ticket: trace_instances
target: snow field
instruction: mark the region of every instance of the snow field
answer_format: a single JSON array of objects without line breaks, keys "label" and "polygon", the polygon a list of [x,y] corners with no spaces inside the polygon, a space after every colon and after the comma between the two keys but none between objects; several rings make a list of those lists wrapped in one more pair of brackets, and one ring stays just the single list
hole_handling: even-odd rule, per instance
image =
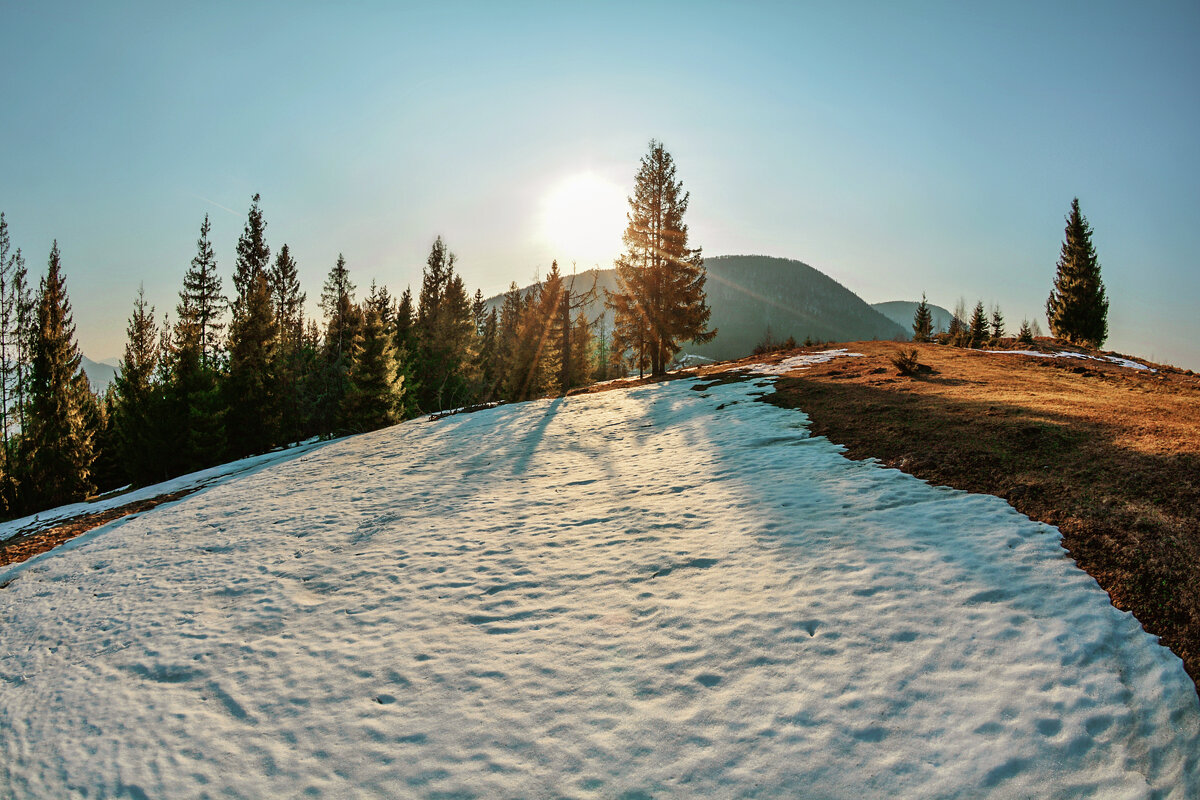
[{"label": "snow field", "polygon": [[1131,369],[1156,373],[1158,370],[1136,361],[1116,356],[1106,355],[1102,357],[1068,351],[1061,351],[1054,353],[1050,353],[1028,350],[987,350],[983,352],[991,354],[1001,354],[1022,355],[1045,358],[1066,358],[1107,362]]},{"label": "snow field", "polygon": [[1119,610],[1061,549],[1057,530],[1024,518],[999,499],[936,488],[896,471],[845,459],[834,444],[808,435],[804,415],[753,401],[767,382],[711,386],[680,380],[632,389],[522,404],[400,426],[331,444],[110,527],[79,548],[35,562],[0,592],[0,788],[16,797],[293,797],[1028,797],[1185,798],[1200,795],[1200,707],[1180,661]]}]

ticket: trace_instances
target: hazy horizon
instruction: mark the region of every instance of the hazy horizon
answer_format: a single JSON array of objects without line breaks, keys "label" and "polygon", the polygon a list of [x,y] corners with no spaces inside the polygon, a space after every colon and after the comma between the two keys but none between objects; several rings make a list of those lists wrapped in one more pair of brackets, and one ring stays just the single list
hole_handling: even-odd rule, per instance
[{"label": "hazy horizon", "polygon": [[442,234],[469,289],[491,295],[559,264],[606,268],[620,247],[620,204],[650,138],[663,140],[693,201],[686,222],[707,256],[753,253],[803,260],[872,303],[921,297],[951,309],[958,298],[999,304],[1011,326],[1044,313],[1071,198],[1078,196],[1091,225],[1111,303],[1108,349],[1200,369],[1199,269],[1200,156],[1197,152],[1200,8],[1188,3],[1051,9],[1030,3],[978,10],[947,3],[906,10],[883,4],[801,7],[712,3],[564,8],[553,4],[413,6],[364,2],[343,10],[308,4],[168,8],[152,3],[46,4],[7,9],[0,50],[5,110],[0,142],[7,166],[0,193],[14,247],[22,247],[31,275],[43,274],[52,239],[59,242],[82,350],[97,361],[119,355],[139,283],[159,314],[172,313],[206,213],[227,293],[237,240],[253,193],[260,192],[272,254],[286,241],[298,263],[310,315],[338,252],[344,253],[361,298],[373,279],[396,291],[416,286],[432,240]]}]

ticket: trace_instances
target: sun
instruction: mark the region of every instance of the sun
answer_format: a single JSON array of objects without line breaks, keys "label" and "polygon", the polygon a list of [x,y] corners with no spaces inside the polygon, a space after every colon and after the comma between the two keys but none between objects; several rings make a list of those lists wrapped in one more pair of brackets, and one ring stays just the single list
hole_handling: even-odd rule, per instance
[{"label": "sun", "polygon": [[553,249],[555,257],[564,263],[575,263],[584,268],[596,265],[606,268],[621,252],[622,236],[626,223],[627,200],[621,189],[609,181],[592,173],[580,173],[567,178],[552,188],[543,201],[541,217],[541,235]]}]

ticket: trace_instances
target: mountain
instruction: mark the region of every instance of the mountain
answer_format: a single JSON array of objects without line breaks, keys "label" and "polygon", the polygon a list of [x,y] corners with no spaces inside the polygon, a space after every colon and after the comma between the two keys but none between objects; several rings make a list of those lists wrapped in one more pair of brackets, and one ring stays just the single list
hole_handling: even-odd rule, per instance
[{"label": "mountain", "polygon": [[[720,360],[748,356],[769,331],[773,338],[781,340],[791,336],[800,341],[806,339],[841,341],[883,339],[890,340],[906,336],[907,330],[873,308],[855,294],[815,268],[796,260],[764,256],[734,255],[705,259],[707,274],[707,302],[712,310],[711,323],[720,332],[712,342],[702,345],[684,344],[683,352]],[[587,289],[595,278],[599,296],[588,307],[588,315],[595,320],[603,311],[607,331],[612,329],[611,312],[604,309],[604,290],[616,291],[615,270],[588,270],[575,277],[575,287]],[[489,305],[500,306],[502,295],[489,299]]]},{"label": "mountain", "polygon": [[[910,336],[915,312],[920,302],[916,301],[888,301],[879,303],[871,304],[872,308],[903,327]],[[932,330],[935,332],[948,330],[950,322],[953,316],[952,312],[934,304],[927,304],[932,316]]]},{"label": "mountain", "polygon": [[82,355],[81,367],[87,374],[92,390],[98,394],[103,394],[115,378],[117,373],[117,368],[108,364],[91,360],[86,355]]}]

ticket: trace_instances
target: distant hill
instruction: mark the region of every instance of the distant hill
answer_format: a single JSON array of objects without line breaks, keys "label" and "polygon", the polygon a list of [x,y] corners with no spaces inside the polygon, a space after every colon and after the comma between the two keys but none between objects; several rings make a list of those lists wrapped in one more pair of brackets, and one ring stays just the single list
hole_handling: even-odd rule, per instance
[{"label": "distant hill", "polygon": [[109,364],[94,361],[83,355],[81,363],[81,367],[87,374],[92,390],[98,394],[103,394],[115,378],[118,370]]},{"label": "distant hill", "polygon": [[[919,305],[919,301],[888,301],[879,303],[871,304],[872,308],[903,327],[907,334],[911,337],[913,321],[916,309]],[[934,332],[948,330],[950,322],[953,316],[952,312],[934,304],[928,304],[932,319],[932,328]]]},{"label": "distant hill", "polygon": [[[748,356],[769,330],[773,337],[781,340],[791,336],[801,342],[805,339],[841,341],[882,339],[889,340],[904,337],[907,330],[873,308],[855,294],[813,267],[798,261],[776,257],[739,255],[714,257],[704,260],[707,271],[707,300],[712,311],[711,324],[720,332],[712,342],[702,345],[684,344],[683,352],[720,360]],[[608,331],[612,329],[611,312],[603,310],[604,289],[616,290],[615,270],[587,270],[575,278],[576,289],[587,289],[595,276],[599,296],[587,310],[593,320],[603,312]],[[490,306],[500,306],[502,295],[488,300]]]}]

